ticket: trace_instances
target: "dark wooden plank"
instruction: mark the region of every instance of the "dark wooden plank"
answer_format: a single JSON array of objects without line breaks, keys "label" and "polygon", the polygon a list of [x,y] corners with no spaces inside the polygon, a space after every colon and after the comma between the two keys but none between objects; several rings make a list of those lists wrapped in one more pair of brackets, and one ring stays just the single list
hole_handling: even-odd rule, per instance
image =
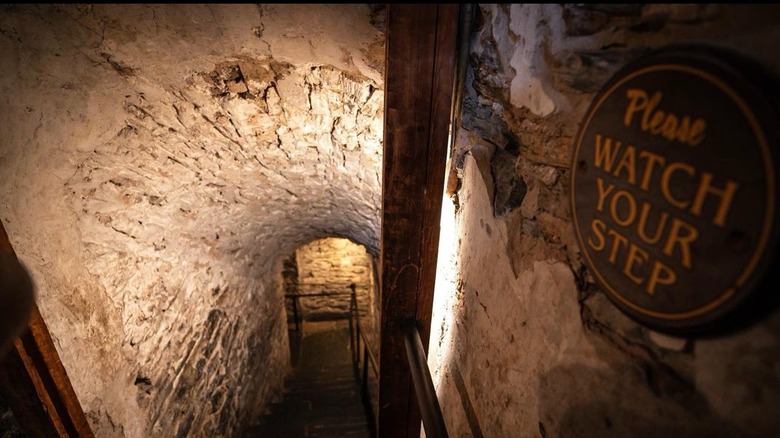
[{"label": "dark wooden plank", "polygon": [[416,319],[421,322],[421,331],[428,340],[440,212],[451,102],[459,5],[404,5],[388,4],[387,9],[387,28],[382,237],[380,258],[382,294],[382,335],[380,363],[379,437],[398,438],[419,436],[420,418],[411,382],[401,328],[403,320]]},{"label": "dark wooden plank", "polygon": [[[0,388],[10,407],[26,434],[31,437],[90,437],[94,436],[58,355],[47,327],[37,308],[34,306],[27,330],[17,339],[0,366]],[[0,222],[0,250],[7,254],[14,254],[4,228]]]},{"label": "dark wooden plank", "polygon": [[33,362],[36,369],[41,376],[42,382],[56,412],[60,418],[69,437],[93,437],[93,434],[64,367],[55,348],[53,341],[46,325],[36,306],[33,311],[29,325],[29,336],[25,335],[21,337],[21,341],[25,344],[26,350]]}]

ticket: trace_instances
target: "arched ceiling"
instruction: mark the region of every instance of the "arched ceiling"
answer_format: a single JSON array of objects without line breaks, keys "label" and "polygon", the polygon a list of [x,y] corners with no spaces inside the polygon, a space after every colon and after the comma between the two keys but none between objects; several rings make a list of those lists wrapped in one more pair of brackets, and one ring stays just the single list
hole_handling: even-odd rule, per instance
[{"label": "arched ceiling", "polygon": [[[124,5],[4,6],[0,26],[0,91],[0,215],[21,259],[29,266],[38,286],[40,307],[50,326],[83,406],[94,415],[93,428],[107,416],[126,429],[165,431],[187,423],[182,419],[161,420],[159,414],[131,422],[134,411],[174,409],[167,395],[182,385],[185,366],[168,369],[183,357],[195,360],[207,343],[187,346],[185,339],[204,335],[214,309],[243,324],[256,324],[229,312],[258,306],[258,316],[275,314],[280,261],[302,243],[324,236],[344,236],[378,251],[383,103],[384,35],[369,5],[202,5]],[[135,392],[139,375],[161,391],[151,402],[135,404],[133,397],[114,399],[118,385]],[[245,363],[250,352],[230,350],[219,362]],[[214,381],[187,385],[192,394],[214,392]],[[193,429],[211,421],[205,416],[189,420]],[[234,401],[238,410],[250,401]]]}]

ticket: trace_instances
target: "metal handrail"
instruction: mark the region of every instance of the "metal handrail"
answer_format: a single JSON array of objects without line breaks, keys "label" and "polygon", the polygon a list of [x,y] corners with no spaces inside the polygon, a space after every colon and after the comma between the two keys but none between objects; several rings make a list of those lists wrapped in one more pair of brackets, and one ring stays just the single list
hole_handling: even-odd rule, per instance
[{"label": "metal handrail", "polygon": [[[332,282],[321,283],[311,282],[294,282],[288,283],[297,287],[316,287],[322,289],[328,288],[330,287],[334,287],[334,283]],[[365,286],[367,283],[354,283],[358,286]],[[350,287],[350,285],[343,286],[343,284],[340,286],[336,286],[337,288]]]},{"label": "metal handrail", "polygon": [[412,380],[418,402],[426,437],[431,438],[447,438],[448,436],[441,409],[427,362],[427,358],[423,347],[416,320],[405,320],[401,327],[403,334]]},{"label": "metal handrail", "polygon": [[318,293],[289,293],[285,294],[285,298],[313,297],[328,296],[353,295],[351,292],[322,292]]},{"label": "metal handrail", "polygon": [[[426,436],[430,438],[448,438],[442,412],[427,363],[427,357],[420,336],[416,320],[405,320],[401,326],[413,383]],[[365,406],[368,410],[370,419],[374,420],[374,415],[368,391],[368,363],[370,363],[376,376],[379,375],[378,361],[361,323],[355,288],[350,292],[325,292],[310,294],[301,294],[295,293],[285,294],[285,298],[292,298],[296,330],[300,330],[297,312],[298,298],[307,297],[350,295],[349,325],[350,337],[350,347],[353,357],[353,364],[361,384],[361,391]],[[361,362],[361,340],[363,351]]]},{"label": "metal handrail", "polygon": [[[368,386],[368,363],[370,361],[377,379],[379,375],[378,362],[368,340],[360,322],[360,318],[356,293],[355,288],[352,288],[352,295],[350,305],[352,312],[352,318],[350,321],[350,330],[352,330],[352,322],[353,318],[356,334],[351,342],[353,349],[353,364],[361,386],[361,396],[367,412],[367,417],[369,421],[371,436],[376,436],[376,419],[375,414],[370,397]],[[362,372],[360,366],[361,360],[360,349],[360,345],[361,339],[363,343]]]},{"label": "metal handrail", "polygon": [[379,375],[378,361],[374,352],[370,345],[370,343],[366,337],[365,332],[362,328],[358,318],[357,329],[358,327],[358,334],[363,341],[363,344],[368,355],[371,364],[375,374]]},{"label": "metal handrail", "polygon": [[[349,292],[292,293],[285,293],[285,299],[292,299],[295,325],[295,330],[300,332],[300,322],[298,308],[298,298],[350,295],[350,310],[345,316],[349,321],[350,343],[350,349],[352,353],[352,358],[357,377],[361,384],[361,393],[371,425],[371,436],[375,436],[376,432],[374,425],[375,416],[368,390],[368,363],[370,363],[375,375],[379,377],[379,367],[377,358],[360,321],[360,316],[355,287]],[[363,349],[362,361],[361,360],[361,340]],[[362,362],[362,371],[360,367]]]},{"label": "metal handrail", "polygon": [[366,337],[365,332],[360,321],[360,316],[358,306],[357,298],[354,288],[353,290],[351,300],[351,309],[353,313],[357,335],[355,340],[356,352],[355,350],[357,360],[355,362],[359,362],[360,341],[362,338],[364,349],[368,352],[371,362],[371,363],[376,375],[378,375],[378,362],[373,350],[370,345],[370,343]]},{"label": "metal handrail", "polygon": [[[299,317],[299,298],[332,296],[354,295],[354,290],[351,292],[336,292],[332,291],[316,293],[287,293],[284,295],[285,299],[292,299],[293,311],[293,317],[295,325],[295,331],[299,332],[302,321]],[[350,312],[350,319],[352,316]]]}]

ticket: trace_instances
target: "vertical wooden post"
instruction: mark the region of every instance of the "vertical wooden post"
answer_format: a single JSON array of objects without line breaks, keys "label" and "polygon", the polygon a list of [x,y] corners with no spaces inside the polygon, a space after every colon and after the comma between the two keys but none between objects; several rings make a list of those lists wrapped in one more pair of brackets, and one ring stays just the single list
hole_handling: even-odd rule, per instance
[{"label": "vertical wooden post", "polygon": [[382,332],[381,336],[379,436],[389,438],[418,438],[420,431],[420,416],[412,386],[401,327],[403,321],[413,319],[418,321],[423,342],[427,346],[429,333],[439,234],[439,225],[455,71],[459,4],[425,4],[415,5],[387,4],[387,33],[383,192],[383,217],[380,260],[381,272]]},{"label": "vertical wooden post", "polygon": [[[94,436],[58,355],[47,327],[36,306],[28,323],[28,330],[14,342],[14,346],[0,363],[0,389],[13,413],[28,437],[90,437]],[[8,254],[14,254],[4,228],[0,222],[0,250]]]}]

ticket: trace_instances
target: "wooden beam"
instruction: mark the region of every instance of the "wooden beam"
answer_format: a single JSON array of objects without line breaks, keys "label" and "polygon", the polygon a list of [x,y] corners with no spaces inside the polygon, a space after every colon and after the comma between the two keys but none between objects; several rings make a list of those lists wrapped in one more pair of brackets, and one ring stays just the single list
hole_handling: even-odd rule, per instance
[{"label": "wooden beam", "polygon": [[[13,347],[0,363],[0,390],[26,435],[30,437],[77,437],[90,438],[94,436],[58,355],[47,327],[38,309],[34,307],[27,329],[14,343]],[[15,255],[3,226],[0,222],[0,250],[6,254]]]},{"label": "wooden beam", "polygon": [[412,319],[418,321],[421,336],[427,350],[439,236],[439,225],[454,82],[459,4],[431,4],[409,5],[387,4],[387,31],[383,191],[383,215],[380,262],[381,267],[382,329],[380,368],[380,387],[379,436],[388,438],[419,437],[420,417],[411,382],[401,327],[402,321]]}]

